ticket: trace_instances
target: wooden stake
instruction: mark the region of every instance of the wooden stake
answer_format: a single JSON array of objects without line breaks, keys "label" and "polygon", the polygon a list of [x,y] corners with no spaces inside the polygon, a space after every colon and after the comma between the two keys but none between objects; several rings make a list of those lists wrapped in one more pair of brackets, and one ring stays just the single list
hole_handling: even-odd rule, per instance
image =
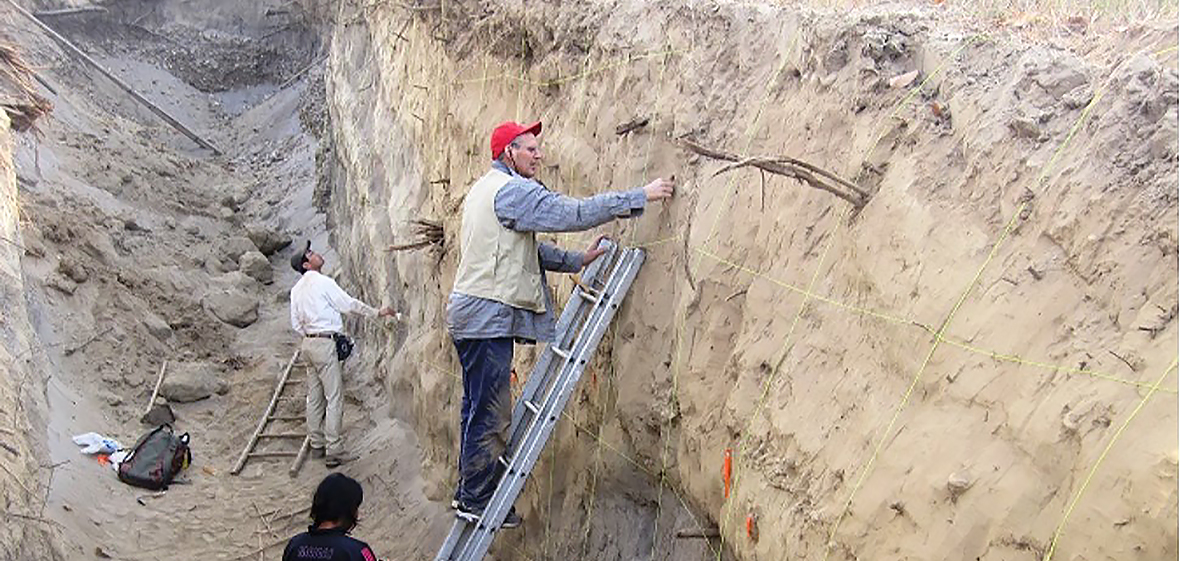
[{"label": "wooden stake", "polygon": [[162,364],[158,376],[158,378],[144,413],[143,416],[148,415],[154,405],[164,378],[167,365],[167,359],[165,359]]},{"label": "wooden stake", "polygon": [[211,151],[216,155],[221,155],[222,151],[210,142],[204,139],[188,128],[158,106],[145,98],[126,83],[118,78],[79,48],[40,20],[33,14],[23,8],[13,0],[7,0],[12,7],[48,34],[74,55],[110,80],[122,89],[135,100],[146,107],[174,128],[202,147]]},{"label": "wooden stake", "polygon": [[725,499],[729,498],[731,487],[732,465],[732,449],[728,448],[724,451],[723,472],[724,494]]},{"label": "wooden stake", "polygon": [[720,531],[716,528],[710,528],[706,529],[686,530],[677,531],[676,536],[678,538],[700,538],[711,539],[720,537]]},{"label": "wooden stake", "polygon": [[60,16],[94,12],[101,13],[107,13],[107,8],[99,6],[80,6],[80,7],[45,10],[34,12],[35,17]]}]

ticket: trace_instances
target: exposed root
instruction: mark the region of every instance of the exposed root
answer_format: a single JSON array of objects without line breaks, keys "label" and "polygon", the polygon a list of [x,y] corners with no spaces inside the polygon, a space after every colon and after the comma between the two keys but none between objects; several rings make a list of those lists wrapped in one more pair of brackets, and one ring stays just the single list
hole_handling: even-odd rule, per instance
[{"label": "exposed root", "polygon": [[642,128],[649,124],[649,118],[641,116],[632,119],[615,127],[615,134],[621,136]]},{"label": "exposed root", "polygon": [[417,249],[433,245],[437,245],[441,247],[444,241],[444,229],[441,222],[432,220],[418,218],[410,221],[413,232],[418,239],[406,243],[390,245],[386,250],[391,252]]},{"label": "exposed root", "polygon": [[18,132],[30,129],[38,118],[52,110],[52,104],[36,92],[30,78],[39,78],[36,74],[24,61],[14,46],[7,44],[0,44],[0,106],[9,116],[12,128]]},{"label": "exposed root", "polygon": [[744,167],[754,167],[767,172],[795,179],[812,187],[832,194],[852,204],[856,209],[860,209],[868,202],[869,192],[853,183],[817,166],[789,156],[759,157],[745,157],[725,151],[705,147],[683,137],[679,142],[694,153],[711,158],[732,162],[715,172],[713,176]]}]

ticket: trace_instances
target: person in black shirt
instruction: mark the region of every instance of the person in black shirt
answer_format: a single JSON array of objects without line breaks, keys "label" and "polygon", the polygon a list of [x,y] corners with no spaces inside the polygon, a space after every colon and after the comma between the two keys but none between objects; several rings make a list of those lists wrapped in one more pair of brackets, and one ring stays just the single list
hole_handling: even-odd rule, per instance
[{"label": "person in black shirt", "polygon": [[313,522],[307,531],[292,538],[285,548],[282,561],[378,561],[368,544],[347,535],[357,524],[360,505],[363,500],[363,489],[357,481],[340,473],[331,473],[321,482],[315,492],[310,513]]}]

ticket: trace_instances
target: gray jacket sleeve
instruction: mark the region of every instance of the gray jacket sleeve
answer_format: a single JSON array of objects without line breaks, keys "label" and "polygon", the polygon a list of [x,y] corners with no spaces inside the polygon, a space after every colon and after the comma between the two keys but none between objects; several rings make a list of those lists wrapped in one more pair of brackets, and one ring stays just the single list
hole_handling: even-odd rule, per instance
[{"label": "gray jacket sleeve", "polygon": [[582,266],[583,256],[583,252],[563,250],[555,246],[545,243],[540,243],[538,246],[540,265],[543,270],[568,273],[575,273],[581,270]]},{"label": "gray jacket sleeve", "polygon": [[522,232],[569,232],[586,230],[618,218],[636,217],[642,214],[646,200],[642,188],[601,194],[583,199],[569,197],[552,191],[535,181],[513,178],[497,192],[494,203],[495,213],[504,227]]}]

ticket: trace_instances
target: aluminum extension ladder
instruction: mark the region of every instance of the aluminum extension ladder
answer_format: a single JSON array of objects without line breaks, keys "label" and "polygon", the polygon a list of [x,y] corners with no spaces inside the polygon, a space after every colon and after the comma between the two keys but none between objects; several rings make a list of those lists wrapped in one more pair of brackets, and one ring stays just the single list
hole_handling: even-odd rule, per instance
[{"label": "aluminum extension ladder", "polygon": [[588,266],[557,323],[555,342],[546,346],[514,406],[506,456],[500,458],[502,477],[481,518],[473,523],[457,517],[445,541],[435,557],[435,561],[477,561],[483,559],[504,519],[516,500],[557,423],[579,380],[645,259],[644,250],[636,248],[624,249],[609,241],[604,241],[608,251]]}]

